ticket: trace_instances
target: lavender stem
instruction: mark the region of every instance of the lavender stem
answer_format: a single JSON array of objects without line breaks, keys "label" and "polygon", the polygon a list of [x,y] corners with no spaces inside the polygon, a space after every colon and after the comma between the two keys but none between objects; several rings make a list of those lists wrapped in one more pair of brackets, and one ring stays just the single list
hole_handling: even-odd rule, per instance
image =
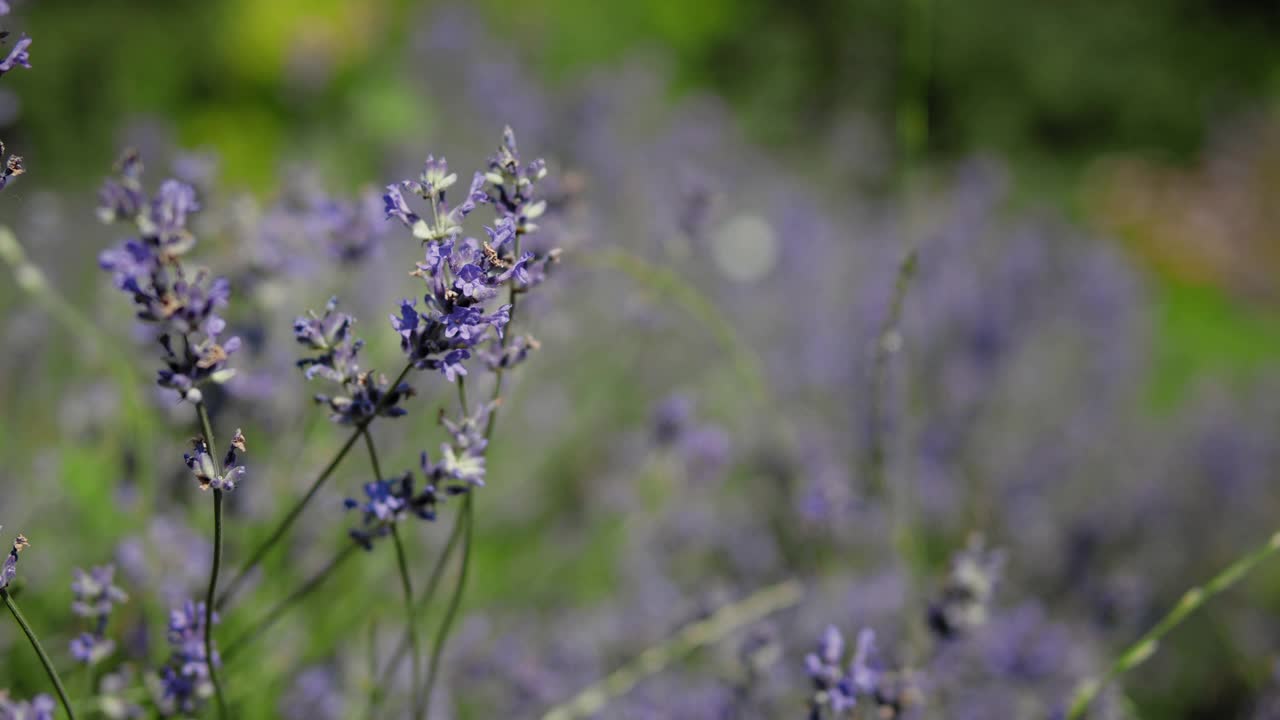
[{"label": "lavender stem", "polygon": [[[432,572],[422,596],[417,600],[414,611],[415,617],[423,615],[428,608],[446,568],[462,535],[466,520],[460,512],[452,529],[446,545]],[[410,646],[410,638],[406,629],[387,664],[377,676],[374,693],[371,702],[370,717],[375,716],[382,697],[376,690],[386,685],[391,675],[398,668]]]},{"label": "lavender stem", "polygon": [[[390,529],[396,552],[399,572],[404,599],[406,616],[406,629],[411,647],[412,680],[410,689],[412,706],[415,710],[415,718],[420,717],[418,687],[421,657],[420,646],[415,620],[413,591],[404,545],[399,534],[397,525],[393,522]],[[363,432],[376,481],[383,478],[375,446],[371,434],[366,428]]]},{"label": "lavender stem", "polygon": [[[442,654],[458,611],[467,582],[474,522],[472,509],[473,505],[473,493],[468,492],[464,499],[459,521],[463,526],[461,567],[458,580],[444,619],[434,641],[423,699],[424,706],[428,707],[438,675]],[[422,717],[421,713],[415,709],[415,716]]]},{"label": "lavender stem", "polygon": [[13,599],[6,589],[0,588],[0,594],[9,610],[35,650],[70,720],[75,720],[75,715],[62,682],[51,660]]},{"label": "lavender stem", "polygon": [[350,558],[354,556],[359,547],[352,543],[345,546],[325,568],[315,574],[300,587],[272,608],[258,621],[231,643],[222,654],[224,659],[229,659],[260,636],[278,620],[291,606],[300,601],[317,589],[340,567]]},{"label": "lavender stem", "polygon": [[[357,423],[353,432],[328,465],[324,468],[305,494],[289,511],[273,531],[270,536],[251,553],[248,561],[228,584],[222,595],[218,598],[216,607],[220,609],[227,604],[247,579],[249,574],[258,566],[275,545],[279,542],[345,457],[360,435],[385,406],[392,394],[388,393],[378,404],[368,418]],[[402,382],[412,368],[412,364],[407,364],[390,387],[394,388]]]},{"label": "lavender stem", "polygon": [[[219,717],[225,719],[227,715],[227,709],[221,686],[217,676],[212,647],[212,631],[215,597],[222,553],[222,515],[223,491],[215,488],[213,492],[214,522],[213,554],[208,591],[206,596],[204,638],[205,658],[211,683],[214,688]],[[201,401],[196,403],[196,409],[200,420],[205,445],[218,473],[222,472],[215,448],[212,427],[205,404]]]}]

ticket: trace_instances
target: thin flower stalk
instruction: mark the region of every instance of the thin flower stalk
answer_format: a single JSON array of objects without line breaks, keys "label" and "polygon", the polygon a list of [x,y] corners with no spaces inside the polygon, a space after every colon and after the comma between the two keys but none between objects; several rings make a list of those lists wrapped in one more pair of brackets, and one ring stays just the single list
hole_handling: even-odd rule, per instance
[{"label": "thin flower stalk", "polygon": [[[267,555],[283,538],[307,506],[341,463],[360,436],[372,421],[379,414],[376,410],[369,418],[357,422],[351,434],[335,455],[320,473],[304,495],[290,509],[276,526],[266,540],[259,544],[250,555],[249,559],[228,584],[217,600],[217,608],[222,608],[233,598],[247,580],[252,571],[258,567]],[[405,366],[391,386],[398,386],[413,368],[410,364]],[[393,403],[392,396],[385,396],[377,409],[381,410]]]},{"label": "thin flower stalk", "polygon": [[[213,686],[220,719],[227,717],[226,701],[216,672],[212,633],[215,599],[222,552],[222,518],[223,490],[215,487],[213,492],[214,525],[213,554],[209,584],[205,602],[204,635],[205,657],[208,668],[209,678]],[[204,402],[196,402],[196,409],[201,425],[204,441],[215,468],[220,475],[222,471],[218,468],[212,426]]]},{"label": "thin flower stalk", "polygon": [[[390,532],[396,552],[398,568],[404,600],[406,619],[406,630],[410,643],[412,676],[411,696],[416,718],[421,716],[416,711],[421,705],[418,700],[418,680],[420,673],[421,652],[415,620],[414,596],[404,544],[399,534],[397,524],[393,523],[390,528]],[[366,428],[363,432],[375,478],[381,479],[382,475],[379,461],[372,435]]]},{"label": "thin flower stalk", "polygon": [[63,684],[50,658],[14,600],[6,588],[0,588],[0,596],[37,654],[41,663],[55,690],[70,720],[75,720],[76,716]]},{"label": "thin flower stalk", "polygon": [[293,607],[319,588],[360,549],[358,545],[346,543],[343,547],[327,565],[307,580],[297,589],[270,609],[263,617],[252,625],[233,641],[222,654],[225,659],[229,660],[254,641],[259,638]]},{"label": "thin flower stalk", "polygon": [[[460,512],[456,519],[445,548],[438,559],[421,596],[417,599],[414,609],[414,618],[424,616],[432,600],[446,569],[465,530],[466,518]],[[407,628],[387,663],[377,677],[371,699],[370,716],[375,716],[383,698],[380,691],[387,686],[393,673],[397,670],[410,646],[410,637]]]},{"label": "thin flower stalk", "polygon": [[[459,520],[462,530],[461,563],[457,583],[446,610],[445,616],[435,637],[429,663],[428,673],[422,698],[423,707],[415,706],[415,717],[422,717],[429,705],[438,676],[442,655],[458,612],[468,579],[474,522],[473,511],[474,492],[467,492],[464,498]],[[465,418],[468,414],[468,406],[464,379],[459,377],[458,390],[461,413]],[[486,425],[485,438],[487,442],[492,429],[495,413],[491,411]],[[501,374],[495,384],[494,398],[499,394]],[[514,310],[515,289],[511,288],[512,308]],[[416,672],[413,677],[417,683],[418,676]]]}]

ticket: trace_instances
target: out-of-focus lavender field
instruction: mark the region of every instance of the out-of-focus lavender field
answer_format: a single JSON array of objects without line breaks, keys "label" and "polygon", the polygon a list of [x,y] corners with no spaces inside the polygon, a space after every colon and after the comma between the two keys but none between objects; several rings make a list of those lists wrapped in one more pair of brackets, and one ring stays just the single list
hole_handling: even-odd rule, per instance
[{"label": "out-of-focus lavender field", "polygon": [[[1171,120],[1162,147],[1139,148],[1122,122],[1090,152],[1063,130],[989,143],[967,114],[996,68],[945,62],[989,41],[930,0],[866,10],[900,39],[883,52],[834,52],[861,70],[844,80],[814,69],[805,33],[783,23],[760,87],[849,93],[804,105],[724,79],[735,61],[732,10],[580,11],[567,2],[519,8],[410,7],[402,3],[192,3],[149,14],[145,3],[70,6],[1,0],[0,137],[12,155],[0,196],[0,490],[0,582],[0,720],[75,718],[936,718],[950,720],[1280,718],[1280,320],[1276,313],[1280,264],[1280,123],[1262,92],[1206,112],[1196,134]],[[209,19],[216,62],[181,58],[192,23]],[[658,41],[621,43],[634,12]],[[825,8],[832,24],[858,12]]]}]

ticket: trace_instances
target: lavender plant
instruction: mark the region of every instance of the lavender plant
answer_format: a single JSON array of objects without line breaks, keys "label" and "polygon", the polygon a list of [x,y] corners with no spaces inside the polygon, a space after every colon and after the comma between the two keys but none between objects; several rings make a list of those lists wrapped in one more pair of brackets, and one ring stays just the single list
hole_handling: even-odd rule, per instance
[{"label": "lavender plant", "polygon": [[[19,554],[31,545],[23,535],[18,534],[12,544],[11,548],[0,567],[0,597],[27,638],[54,688],[70,720],[74,720],[75,714],[61,679],[51,659],[38,639],[33,629],[19,608],[11,592],[11,587],[16,579]],[[46,696],[39,696],[29,703],[11,703],[4,694],[0,692],[0,709],[16,718],[27,718],[52,720],[53,702]]]},{"label": "lavender plant", "polygon": [[[214,278],[204,268],[192,269],[184,266],[184,257],[196,245],[196,237],[188,227],[188,219],[201,208],[194,187],[178,180],[165,180],[153,196],[147,196],[141,184],[143,165],[136,151],[126,151],[117,165],[119,177],[105,182],[99,194],[99,218],[104,222],[133,221],[139,235],[100,255],[99,266],[112,273],[116,287],[130,295],[136,307],[136,318],[151,325],[165,366],[157,372],[157,384],[195,406],[201,435],[193,441],[193,453],[183,456],[203,490],[213,490],[213,552],[203,620],[198,627],[203,638],[203,660],[220,716],[227,717],[227,707],[217,675],[213,638],[214,606],[222,553],[223,494],[232,491],[245,469],[237,464],[236,451],[245,452],[244,437],[237,431],[224,460],[225,470],[217,463],[212,426],[201,386],[227,382],[236,372],[228,366],[230,356],[241,347],[239,337],[222,338],[227,323],[218,313],[229,302],[230,288],[226,278]],[[188,713],[194,693],[181,694],[177,708]],[[192,660],[185,659],[180,677],[188,676]]]},{"label": "lavender plant", "polygon": [[[1273,411],[1245,416],[1236,400],[1197,406],[1167,426],[1140,412],[1146,326],[1144,288],[1119,255],[1049,219],[1008,211],[1004,175],[976,165],[914,185],[902,204],[858,190],[869,163],[838,140],[800,177],[743,141],[716,100],[694,96],[670,106],[661,76],[635,63],[545,92],[507,43],[481,37],[473,19],[438,15],[415,42],[415,66],[460,68],[446,85],[420,75],[462,148],[500,117],[519,121],[524,142],[557,150],[564,173],[522,159],[511,132],[479,173],[461,179],[433,155],[416,178],[349,197],[322,190],[326,177],[296,173],[265,203],[222,195],[205,170],[187,167],[149,194],[135,155],[103,190],[103,217],[134,223],[136,235],[101,261],[134,302],[148,341],[159,345],[158,402],[138,411],[186,424],[193,403],[200,429],[171,478],[128,459],[111,468],[111,508],[140,508],[141,525],[116,548],[119,579],[78,552],[75,617],[55,638],[95,686],[69,709],[112,717],[201,715],[225,700],[227,716],[393,716],[594,717],[1123,717],[1119,678],[1163,646],[1177,657],[1174,629],[1274,550],[1229,563],[1245,540],[1270,524]],[[1229,609],[1211,617],[1246,678],[1265,655],[1270,620],[1236,596],[1222,596]],[[58,273],[32,275],[50,239],[75,230],[21,219],[32,255],[12,264],[56,294]],[[211,420],[235,416],[267,450],[246,483],[243,434],[218,448]],[[191,477],[215,498],[214,540],[187,527]],[[284,388],[300,376],[313,389],[314,423]],[[24,704],[0,699],[0,713],[52,713],[49,696]],[[1228,565],[1220,579],[1182,596],[1188,574]],[[75,434],[91,438],[123,413],[108,407]],[[229,583],[222,580],[222,512],[238,527],[228,535]],[[16,340],[0,368],[42,356]],[[421,241],[415,262],[395,263],[403,236]],[[917,134],[925,107],[908,95],[902,109]],[[576,261],[542,286],[564,243]],[[390,309],[390,328],[358,324],[374,308]],[[342,464],[357,442],[368,452],[367,469]],[[1105,648],[1132,635],[1141,639],[1109,663]],[[171,606],[169,625],[150,630],[147,614]],[[1201,511],[1211,492],[1232,527]],[[0,576],[0,593],[16,576],[16,547]],[[159,455],[156,436],[121,454]],[[202,256],[225,280],[193,266],[197,235]],[[911,66],[908,83],[927,86],[927,68]],[[1170,554],[1168,536],[1202,539]],[[521,431],[494,436],[500,413]],[[965,544],[979,532],[1004,552]],[[421,290],[397,289],[407,269]],[[899,148],[918,160],[922,138]],[[903,49],[916,63],[921,37]],[[0,329],[21,340],[18,320]],[[22,507],[28,489],[5,495]],[[158,491],[138,501],[142,481]]]}]

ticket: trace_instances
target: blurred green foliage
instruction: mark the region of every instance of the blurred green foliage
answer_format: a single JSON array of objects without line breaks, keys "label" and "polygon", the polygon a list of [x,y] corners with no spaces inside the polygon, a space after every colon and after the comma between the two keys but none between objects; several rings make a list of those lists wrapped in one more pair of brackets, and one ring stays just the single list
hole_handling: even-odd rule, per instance
[{"label": "blurred green foliage", "polygon": [[[402,0],[146,1],[75,1],[21,5],[10,25],[34,35],[38,72],[5,80],[24,101],[23,119],[6,133],[23,138],[32,163],[62,179],[111,157],[113,134],[125,117],[147,113],[175,121],[184,142],[213,145],[224,156],[232,178],[260,182],[272,172],[283,151],[304,149],[318,127],[349,142],[374,141],[417,117],[395,89],[416,69],[396,67],[393,59],[424,9]],[[1198,148],[1208,123],[1269,101],[1280,91],[1280,49],[1272,40],[1280,26],[1280,7],[1274,3],[1135,0],[1128,2],[1018,3],[996,0],[949,3],[922,3],[932,40],[928,103],[931,150],[943,158],[996,150],[1026,174],[1071,177],[1100,152],[1124,150],[1188,157]],[[649,49],[669,56],[679,89],[710,89],[731,99],[755,135],[797,148],[858,112],[868,112],[891,128],[901,70],[903,26],[909,4],[884,0],[821,0],[799,4],[753,0],[689,3],[661,0],[617,4],[567,0],[535,0],[514,14],[506,3],[489,0],[481,5],[490,20],[549,77],[564,81],[591,67]],[[341,144],[327,148],[328,160],[359,161],[359,146]]]}]

